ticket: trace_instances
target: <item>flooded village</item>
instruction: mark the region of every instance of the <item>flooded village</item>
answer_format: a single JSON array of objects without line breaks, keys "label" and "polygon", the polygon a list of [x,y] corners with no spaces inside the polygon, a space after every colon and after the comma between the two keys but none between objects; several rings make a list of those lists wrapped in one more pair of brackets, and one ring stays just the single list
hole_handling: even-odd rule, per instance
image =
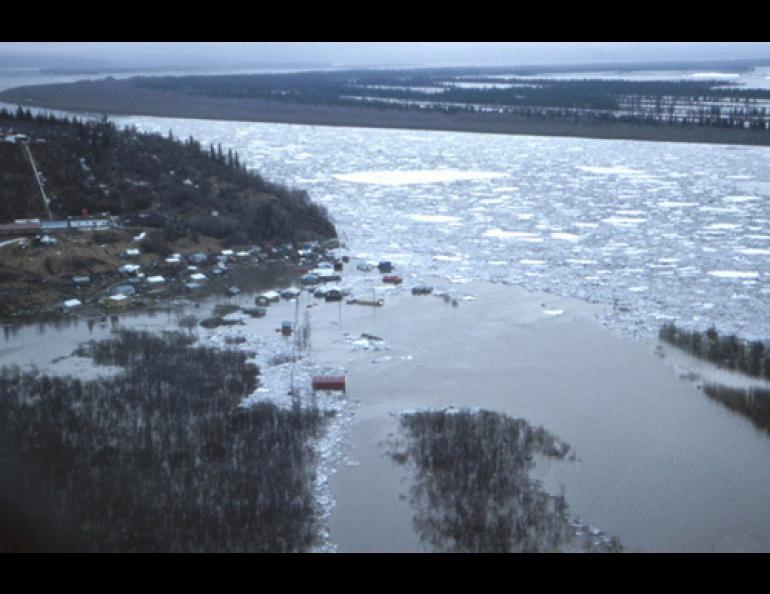
[{"label": "flooded village", "polygon": [[[506,553],[767,552],[770,547],[770,468],[760,462],[770,457],[770,248],[770,181],[765,141],[750,145],[498,134],[129,115],[94,116],[0,103],[0,475],[0,550],[31,552],[373,552]],[[549,81],[508,71],[465,80],[455,72],[451,93],[542,93]],[[368,89],[384,95],[431,93],[416,84]],[[666,125],[662,107],[654,125]]]}]

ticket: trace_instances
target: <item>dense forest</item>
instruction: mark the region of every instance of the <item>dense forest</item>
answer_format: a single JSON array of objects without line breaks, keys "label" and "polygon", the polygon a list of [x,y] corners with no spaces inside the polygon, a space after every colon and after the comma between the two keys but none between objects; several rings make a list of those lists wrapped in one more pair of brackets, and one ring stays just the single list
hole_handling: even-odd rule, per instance
[{"label": "dense forest", "polygon": [[287,552],[308,550],[316,540],[316,520],[312,492],[314,461],[310,441],[322,431],[323,415],[313,408],[282,409],[268,403],[241,409],[238,404],[258,386],[259,371],[241,351],[221,351],[195,345],[191,336],[174,332],[162,336],[123,331],[111,339],[85,344],[78,354],[92,358],[96,364],[118,367],[118,374],[87,381],[6,367],[0,370],[0,472],[4,478],[0,494],[0,550],[33,551],[164,552]]},{"label": "dense forest", "polygon": [[[192,137],[185,139],[139,132],[134,127],[119,129],[105,118],[97,121],[38,114],[19,108],[15,113],[0,109],[0,133],[22,133],[30,138],[29,146],[40,170],[54,216],[79,216],[85,208],[91,213],[107,213],[120,216],[125,223],[160,228],[169,241],[186,234],[199,234],[238,243],[324,239],[337,235],[323,207],[313,203],[305,191],[291,189],[265,180],[258,173],[248,170],[237,152],[218,146],[203,147]],[[30,166],[19,143],[0,142],[0,221],[6,222],[23,217],[40,216],[40,198]]]}]

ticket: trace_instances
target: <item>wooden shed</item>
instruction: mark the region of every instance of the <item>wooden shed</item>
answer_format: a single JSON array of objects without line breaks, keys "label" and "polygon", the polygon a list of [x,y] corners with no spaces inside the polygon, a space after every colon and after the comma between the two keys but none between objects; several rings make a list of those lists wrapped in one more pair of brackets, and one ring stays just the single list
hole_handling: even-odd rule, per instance
[{"label": "wooden shed", "polygon": [[314,376],[312,379],[312,389],[315,390],[339,391],[346,392],[346,376]]}]

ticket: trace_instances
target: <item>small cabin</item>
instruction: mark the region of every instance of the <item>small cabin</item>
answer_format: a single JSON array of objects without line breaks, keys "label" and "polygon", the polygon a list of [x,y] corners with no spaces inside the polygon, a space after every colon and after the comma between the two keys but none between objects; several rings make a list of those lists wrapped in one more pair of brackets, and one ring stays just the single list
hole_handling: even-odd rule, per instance
[{"label": "small cabin", "polygon": [[281,332],[283,336],[291,336],[293,329],[292,322],[288,321],[283,321],[281,325]]},{"label": "small cabin", "polygon": [[312,390],[341,391],[346,392],[346,376],[314,376],[312,379]]},{"label": "small cabin", "polygon": [[295,299],[301,294],[300,290],[296,288],[288,288],[280,291],[280,296],[286,300]]},{"label": "small cabin", "polygon": [[384,273],[388,273],[392,271],[393,267],[392,268],[392,263],[389,261],[380,261],[378,264],[378,268],[379,272]]},{"label": "small cabin", "polygon": [[433,287],[429,285],[423,284],[418,284],[411,288],[412,295],[427,295],[433,292]]},{"label": "small cabin", "polygon": [[311,273],[307,273],[301,277],[301,281],[303,285],[316,285],[319,281],[319,275]]},{"label": "small cabin", "polygon": [[118,286],[113,289],[113,294],[115,295],[119,294],[127,296],[132,296],[136,294],[136,290],[134,286],[128,284],[124,284]]},{"label": "small cabin", "polygon": [[137,264],[126,264],[118,268],[119,273],[126,275],[134,275],[140,270],[141,266]]},{"label": "small cabin", "polygon": [[267,302],[279,302],[280,300],[280,294],[274,291],[268,291],[264,293],[259,296],[264,297],[269,301]]},{"label": "small cabin", "polygon": [[342,291],[337,288],[330,288],[325,291],[324,297],[325,301],[329,302],[336,301],[342,301]]},{"label": "small cabin", "polygon": [[70,311],[82,305],[81,301],[77,299],[71,299],[63,301],[61,305],[61,311],[66,312]]},{"label": "small cabin", "polygon": [[126,308],[130,302],[127,296],[121,294],[117,294],[109,297],[104,298],[101,303],[104,308],[110,310],[118,310]]}]

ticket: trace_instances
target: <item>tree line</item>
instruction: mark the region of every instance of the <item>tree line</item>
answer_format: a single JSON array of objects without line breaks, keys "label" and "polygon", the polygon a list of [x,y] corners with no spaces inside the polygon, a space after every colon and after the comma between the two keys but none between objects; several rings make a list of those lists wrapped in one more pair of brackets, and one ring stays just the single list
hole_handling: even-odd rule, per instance
[{"label": "tree line", "polygon": [[[643,123],[659,122],[721,127],[725,118],[733,123],[728,125],[766,129],[768,120],[765,105],[770,98],[769,89],[750,89],[720,80],[660,80],[586,79],[566,80],[539,78],[512,81],[512,87],[502,88],[506,82],[490,72],[476,69],[419,69],[413,70],[311,72],[217,76],[150,77],[132,79],[132,83],[139,87],[160,91],[174,91],[189,95],[241,99],[264,99],[284,102],[350,106],[361,104],[354,97],[363,97],[390,109],[416,108],[450,113],[483,107],[499,108],[527,116],[546,114],[550,110],[564,110],[590,119],[591,111],[612,113],[630,109],[633,113],[617,114]],[[670,109],[673,104],[687,110],[675,118]],[[421,91],[421,87],[441,88],[441,93],[427,94]],[[484,88],[468,88],[454,83],[477,83]],[[714,103],[726,103],[718,114],[710,106]]]},{"label": "tree line", "polygon": [[749,341],[740,339],[734,335],[721,336],[713,326],[704,332],[696,330],[689,330],[681,328],[671,322],[663,325],[659,331],[660,339],[679,348],[696,357],[710,361],[722,367],[752,376],[770,380],[770,350],[763,341]]},{"label": "tree line", "polygon": [[[325,209],[311,200],[307,192],[267,181],[259,173],[248,168],[236,150],[211,145],[205,150],[195,138],[177,139],[170,130],[167,136],[140,132],[132,126],[121,129],[106,118],[86,120],[33,112],[20,108],[15,112],[0,109],[0,124],[45,141],[33,146],[36,160],[44,174],[53,212],[58,216],[79,216],[84,209],[95,213],[106,212],[123,217],[127,223],[160,228],[170,242],[183,235],[198,233],[238,244],[258,242],[326,239],[337,235]],[[0,191],[4,198],[0,212],[7,221],[24,215],[16,205],[28,204],[32,180],[28,164],[18,158],[0,173]],[[19,148],[3,142],[3,153]]]}]

